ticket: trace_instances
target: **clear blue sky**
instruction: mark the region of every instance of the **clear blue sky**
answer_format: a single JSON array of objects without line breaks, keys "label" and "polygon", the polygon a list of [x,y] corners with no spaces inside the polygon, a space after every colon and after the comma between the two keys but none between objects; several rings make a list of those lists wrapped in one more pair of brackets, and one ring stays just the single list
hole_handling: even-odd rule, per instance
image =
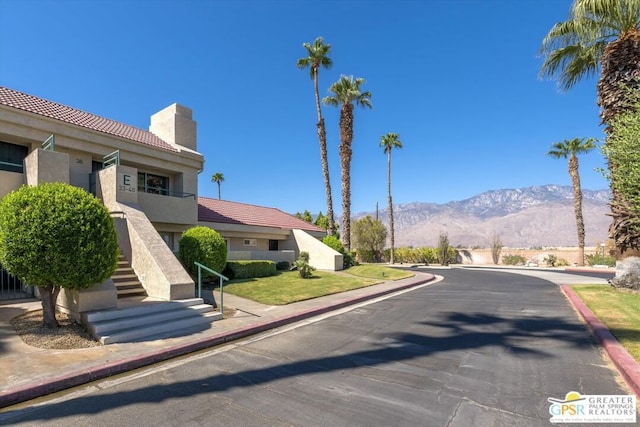
[{"label": "clear blue sky", "polygon": [[[200,195],[217,197],[217,186],[209,181],[215,172],[223,172],[222,199],[299,211],[327,212],[319,155],[313,87],[308,71],[296,69],[296,60],[306,54],[301,44],[321,36],[332,46],[333,68],[320,74],[321,97],[342,73],[366,79],[363,89],[371,91],[373,109],[355,109],[352,175],[352,212],[373,211],[377,202],[386,207],[386,157],[379,145],[381,134],[397,132],[405,147],[392,153],[392,192],[396,205],[415,201],[440,203],[464,199],[487,190],[549,184],[571,185],[566,162],[545,156],[552,143],[576,137],[603,137],[596,102],[596,78],[584,80],[568,93],[559,93],[555,82],[538,80],[540,42],[554,23],[567,19],[570,0],[276,1],[153,0],[69,1],[0,0],[0,85],[9,87],[148,130],[150,115],[175,102],[191,108],[198,125],[198,146],[207,161],[199,180]],[[324,107],[328,138],[330,170],[336,214],[341,213],[338,118],[337,108]],[[607,181],[594,169],[605,165],[599,150],[580,159],[583,189],[607,189]]]}]

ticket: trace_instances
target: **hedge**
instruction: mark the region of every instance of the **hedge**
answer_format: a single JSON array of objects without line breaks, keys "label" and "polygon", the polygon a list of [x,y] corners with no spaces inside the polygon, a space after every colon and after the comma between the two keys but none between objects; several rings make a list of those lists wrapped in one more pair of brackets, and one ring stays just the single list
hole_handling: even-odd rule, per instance
[{"label": "hedge", "polygon": [[242,279],[272,276],[276,274],[276,265],[274,261],[260,260],[249,260],[245,261],[228,261],[223,274],[230,279]]}]

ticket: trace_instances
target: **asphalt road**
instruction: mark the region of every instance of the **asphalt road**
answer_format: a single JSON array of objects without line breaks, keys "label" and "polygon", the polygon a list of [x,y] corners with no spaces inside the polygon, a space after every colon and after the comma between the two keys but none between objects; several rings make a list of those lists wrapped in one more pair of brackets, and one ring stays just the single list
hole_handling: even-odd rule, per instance
[{"label": "asphalt road", "polygon": [[23,426],[289,426],[549,426],[549,397],[562,399],[569,390],[587,394],[631,394],[604,358],[556,285],[539,278],[494,271],[453,269],[432,271],[446,277],[443,281],[324,319],[274,331],[231,345],[106,381],[100,381],[38,407],[1,415],[0,423]]}]

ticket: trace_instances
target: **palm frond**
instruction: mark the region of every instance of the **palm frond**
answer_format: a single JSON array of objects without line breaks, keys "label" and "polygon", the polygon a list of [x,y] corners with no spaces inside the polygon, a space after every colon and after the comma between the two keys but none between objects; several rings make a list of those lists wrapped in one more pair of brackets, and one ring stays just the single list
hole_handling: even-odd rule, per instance
[{"label": "palm frond", "polygon": [[394,148],[401,148],[403,147],[402,143],[399,139],[399,135],[395,133],[386,133],[388,134],[381,136],[380,147],[383,147],[384,153],[386,154]]},{"label": "palm frond", "polygon": [[297,67],[301,69],[308,68],[310,69],[310,76],[313,80],[319,67],[322,67],[328,70],[333,65],[332,61],[328,56],[330,52],[331,45],[323,43],[323,37],[318,37],[312,44],[304,42],[303,45],[307,52],[307,56],[297,60]]},{"label": "palm frond", "polygon": [[574,0],[569,16],[567,21],[555,24],[544,38],[538,53],[545,58],[540,70],[539,77],[557,79],[559,87],[564,91],[568,90],[584,77],[589,77],[597,73],[607,45],[616,40],[629,31],[637,31],[640,26],[640,0]]}]

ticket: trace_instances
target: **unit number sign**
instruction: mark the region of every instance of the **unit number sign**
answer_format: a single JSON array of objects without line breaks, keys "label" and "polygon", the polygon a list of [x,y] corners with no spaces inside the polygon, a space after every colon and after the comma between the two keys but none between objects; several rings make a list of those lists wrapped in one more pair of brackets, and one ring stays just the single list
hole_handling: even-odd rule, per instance
[{"label": "unit number sign", "polygon": [[117,190],[121,192],[135,193],[137,190],[136,186],[134,185],[134,181],[132,176],[128,174],[118,174],[118,179]]}]

